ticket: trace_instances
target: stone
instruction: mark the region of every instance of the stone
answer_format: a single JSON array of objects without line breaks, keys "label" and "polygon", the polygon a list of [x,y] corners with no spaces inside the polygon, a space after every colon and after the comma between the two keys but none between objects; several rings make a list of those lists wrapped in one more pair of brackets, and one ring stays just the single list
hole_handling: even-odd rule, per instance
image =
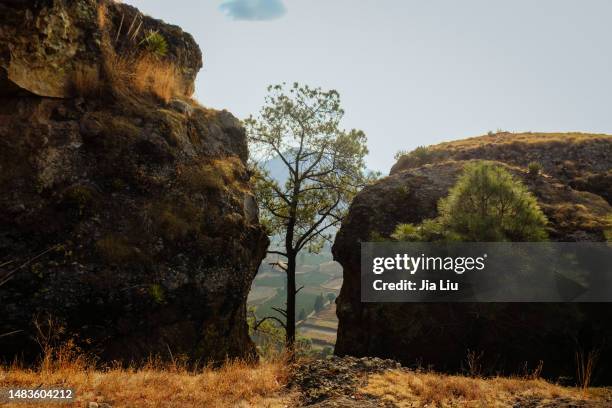
[{"label": "stone", "polygon": [[[110,91],[101,96],[72,97],[65,86],[70,71],[85,65],[104,64],[98,44],[104,29],[116,33],[121,20],[142,19],[144,29],[158,30],[168,41],[168,56],[177,65],[186,87],[190,89],[201,64],[201,52],[191,36],[175,26],[147,17],[131,6],[115,2],[52,0],[13,2],[0,0],[0,221],[0,264],[22,265],[0,289],[0,333],[22,330],[17,334],[0,338],[0,359],[11,361],[17,356],[27,362],[36,361],[40,354],[33,317],[42,323],[51,321],[61,340],[74,339],[79,347],[103,361],[141,362],[153,355],[165,359],[184,355],[190,362],[219,362],[229,358],[257,358],[246,324],[246,298],[269,241],[259,221],[246,167],[248,152],[245,130],[229,112],[206,109],[188,100],[173,102],[174,110],[150,95],[128,96]],[[106,25],[101,29],[97,14],[98,3],[107,5]],[[12,270],[6,265],[0,267],[0,277]]]},{"label": "stone", "polygon": [[[549,238],[556,241],[605,241],[607,231],[611,231],[612,211],[608,199],[610,190],[603,192],[592,183],[582,181],[606,175],[612,167],[612,137],[600,135],[568,135],[565,143],[560,136],[551,141],[549,135],[528,134],[529,142],[524,142],[524,135],[515,136],[508,134],[497,142],[489,137],[470,139],[434,146],[428,152],[429,157],[404,156],[393,168],[390,175],[363,189],[354,199],[337,235],[332,249],[335,259],[342,265],[344,279],[340,294],[336,301],[339,324],[335,354],[342,356],[374,356],[399,360],[405,367],[430,366],[439,371],[462,372],[469,351],[484,351],[483,365],[489,368],[490,373],[517,374],[526,361],[533,368],[543,359],[543,375],[552,379],[575,376],[575,342],[596,347],[603,345],[600,364],[604,366],[612,364],[612,354],[609,345],[612,338],[612,306],[605,304],[425,304],[362,303],[360,299],[360,242],[371,240],[373,233],[388,238],[399,223],[417,223],[437,216],[437,201],[448,194],[465,164],[474,159],[493,160],[523,182],[536,197],[550,224]],[[544,175],[535,180],[528,178],[527,163],[537,161],[542,164]],[[612,380],[609,375],[597,377],[603,384]]]}]

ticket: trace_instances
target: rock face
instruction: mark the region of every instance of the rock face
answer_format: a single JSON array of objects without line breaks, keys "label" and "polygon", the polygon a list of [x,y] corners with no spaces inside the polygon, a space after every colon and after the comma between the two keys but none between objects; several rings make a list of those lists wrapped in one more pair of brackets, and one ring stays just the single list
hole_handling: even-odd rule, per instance
[{"label": "rock face", "polygon": [[[379,304],[360,302],[360,242],[369,241],[374,233],[387,238],[399,223],[415,223],[437,216],[437,201],[448,194],[468,159],[490,159],[505,167],[534,193],[550,222],[550,238],[557,241],[603,241],[612,226],[612,209],[609,204],[610,190],[608,183],[612,166],[612,137],[599,135],[501,134],[434,146],[401,158],[393,168],[391,175],[364,189],[354,200],[337,236],[333,249],[334,257],[343,265],[344,281],[337,303],[339,326],[335,353],[339,355],[372,356],[397,359],[406,365],[432,365],[434,369],[456,372],[467,367],[466,360],[469,351],[481,355],[479,363],[490,372],[521,373],[526,365],[532,369],[542,359],[544,375],[554,378],[575,376],[575,353],[578,348],[602,350],[598,367],[610,366],[612,359],[609,346],[612,335],[612,306],[605,304]],[[528,177],[526,164],[535,160],[542,165],[544,173],[536,178]],[[609,383],[612,379],[609,371],[596,373],[596,380]]]},{"label": "rock face", "polygon": [[[219,360],[229,357],[253,357],[255,352],[246,323],[246,299],[252,281],[269,242],[260,224],[245,164],[248,153],[244,129],[229,112],[204,109],[185,97],[166,104],[148,95],[117,95],[110,91],[95,97],[74,97],[67,84],[73,70],[89,64],[102,71],[105,56],[100,50],[103,25],[107,34],[128,26],[133,20],[147,30],[156,30],[164,35],[168,48],[165,59],[173,62],[188,94],[201,63],[201,54],[193,39],[178,28],[140,15],[135,8],[113,2],[46,0],[20,2],[0,0],[0,237],[0,283],[0,314],[0,333],[14,333],[0,338],[0,359],[12,360],[16,355],[31,361],[41,350],[36,344],[35,320],[51,342],[69,339],[105,360],[137,361],[156,354],[163,358],[187,357],[196,361]],[[101,17],[100,4],[106,6]]]},{"label": "rock face", "polygon": [[153,31],[160,33],[168,42],[168,51],[166,58],[180,68],[180,74],[185,85],[193,90],[194,79],[202,66],[202,56],[199,48],[191,36],[179,28],[143,15],[134,7],[106,0],[86,0],[82,1],[64,0],[1,0],[0,5],[0,14],[2,18],[0,25],[0,92],[4,94],[25,91],[41,96],[54,97],[68,97],[74,94],[70,85],[76,73],[89,68],[97,68],[103,60],[105,31],[110,34],[110,44],[114,50],[137,47],[131,36]]}]

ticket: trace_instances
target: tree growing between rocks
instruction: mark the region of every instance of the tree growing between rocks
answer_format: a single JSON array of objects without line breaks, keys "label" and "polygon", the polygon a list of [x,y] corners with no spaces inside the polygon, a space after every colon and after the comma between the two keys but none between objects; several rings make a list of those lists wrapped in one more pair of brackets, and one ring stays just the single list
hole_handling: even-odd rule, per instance
[{"label": "tree growing between rocks", "polygon": [[[355,129],[347,131],[339,126],[344,113],[341,107],[339,93],[334,90],[327,91],[295,83],[290,86],[283,84],[269,87],[265,104],[257,117],[250,117],[245,122],[253,157],[255,188],[261,213],[260,218],[268,233],[282,238],[282,246],[268,251],[281,259],[273,264],[287,273],[287,294],[286,309],[274,308],[284,317],[285,321],[273,316],[264,317],[259,323],[269,319],[275,320],[286,330],[286,344],[289,350],[293,350],[295,342],[296,297],[302,287],[296,288],[296,260],[300,251],[318,252],[326,241],[330,241],[332,232],[340,223],[354,195],[375,176],[366,174],[364,158],[368,152],[364,132]],[[280,181],[271,176],[263,164],[273,158],[281,159],[287,174],[286,180]]]}]

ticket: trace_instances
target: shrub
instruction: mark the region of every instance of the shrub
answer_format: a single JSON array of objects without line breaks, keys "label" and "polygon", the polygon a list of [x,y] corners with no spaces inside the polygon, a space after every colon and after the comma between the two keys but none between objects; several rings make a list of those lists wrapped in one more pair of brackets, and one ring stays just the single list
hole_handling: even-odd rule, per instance
[{"label": "shrub", "polygon": [[421,224],[415,225],[407,223],[408,224],[399,224],[396,228],[391,236],[391,238],[398,241],[421,242],[429,242],[443,240],[448,234],[444,231],[444,227],[438,219],[426,219]]},{"label": "shrub", "polygon": [[405,155],[409,154],[408,153],[408,151],[404,150],[400,150],[395,153],[394,158],[396,161],[398,160]]},{"label": "shrub", "polygon": [[423,146],[419,146],[408,154],[408,156],[414,159],[419,164],[425,164],[431,160],[434,156],[433,152],[430,148]]},{"label": "shrub", "polygon": [[466,165],[463,173],[447,197],[441,200],[438,204],[441,222],[450,233],[455,234],[462,240],[481,242],[510,241],[540,241],[546,239],[547,235],[545,229],[547,220],[539,207],[535,198],[525,187],[522,183],[516,180],[502,167],[486,162],[479,162]]},{"label": "shrub", "polygon": [[140,44],[145,48],[145,50],[151,54],[160,58],[166,56],[168,49],[168,45],[166,39],[159,32],[154,30],[150,30],[143,39]]},{"label": "shrub", "polygon": [[528,173],[531,178],[535,178],[541,173],[542,167],[540,163],[533,161],[535,162],[530,162],[528,165]]}]

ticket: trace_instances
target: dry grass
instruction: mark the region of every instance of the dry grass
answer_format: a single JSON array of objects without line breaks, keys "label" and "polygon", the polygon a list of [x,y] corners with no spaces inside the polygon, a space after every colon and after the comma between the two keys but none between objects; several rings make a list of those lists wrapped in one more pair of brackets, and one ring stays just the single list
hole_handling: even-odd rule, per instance
[{"label": "dry grass", "polygon": [[231,156],[221,159],[216,159],[209,163],[199,163],[189,166],[185,166],[180,169],[179,176],[182,183],[189,189],[194,192],[199,192],[209,190],[222,190],[229,185],[234,185],[244,171],[244,166],[238,157]]},{"label": "dry grass", "polygon": [[360,391],[397,405],[399,407],[513,407],[519,401],[537,401],[537,405],[529,405],[534,407],[543,405],[554,406],[559,400],[570,401],[586,401],[603,404],[598,406],[606,406],[609,396],[605,396],[594,389],[583,390],[576,388],[567,388],[552,384],[540,379],[506,378],[497,377],[488,379],[446,375],[434,373],[427,373],[396,371],[390,371],[385,373],[371,376],[367,385]]},{"label": "dry grass", "polygon": [[150,56],[143,56],[135,57],[123,56],[112,53],[108,53],[105,57],[105,71],[109,84],[116,93],[122,96],[149,94],[166,103],[176,96],[185,96],[184,87],[176,68],[172,63],[160,60]]},{"label": "dry grass", "polygon": [[103,83],[101,80],[99,71],[97,67],[81,66],[75,70],[72,86],[74,91],[77,95],[86,97],[91,96],[99,96],[103,88]]},{"label": "dry grass", "polygon": [[108,10],[105,2],[104,1],[100,1],[97,8],[97,19],[98,25],[101,30],[105,29],[107,24],[107,14]]},{"label": "dry grass", "polygon": [[[222,368],[192,371],[179,364],[163,365],[152,363],[141,369],[112,368],[105,370],[97,370],[85,360],[61,359],[55,358],[44,363],[38,369],[26,369],[16,366],[0,367],[0,387],[40,388],[51,387],[69,387],[75,390],[76,400],[72,406],[85,406],[89,402],[108,403],[114,408],[129,407],[278,407],[291,406],[294,395],[283,391],[288,374],[284,361],[263,362],[256,365],[249,365],[243,362],[228,362]],[[39,407],[45,405],[20,403],[2,406],[29,407]]]},{"label": "dry grass", "polygon": [[174,64],[160,60],[154,57],[148,56],[143,56],[135,60],[133,64],[132,84],[135,90],[140,93],[150,93],[166,103],[172,98],[176,96],[182,96],[185,94],[183,85],[177,70]]},{"label": "dry grass", "polygon": [[457,151],[474,148],[489,144],[502,144],[523,143],[532,144],[562,142],[571,142],[576,143],[598,139],[605,139],[610,140],[611,135],[603,134],[590,134],[577,132],[559,133],[546,133],[530,132],[520,133],[501,132],[488,135],[472,137],[460,140],[445,142],[428,147],[435,150]]}]

